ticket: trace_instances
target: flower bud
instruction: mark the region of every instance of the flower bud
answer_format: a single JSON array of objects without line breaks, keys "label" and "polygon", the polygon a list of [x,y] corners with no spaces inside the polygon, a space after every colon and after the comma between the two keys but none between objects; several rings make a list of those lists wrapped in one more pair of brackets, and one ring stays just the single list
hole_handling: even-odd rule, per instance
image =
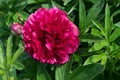
[{"label": "flower bud", "polygon": [[19,23],[15,22],[17,23],[13,23],[11,26],[11,29],[14,34],[20,35],[22,32],[22,30],[23,26]]}]

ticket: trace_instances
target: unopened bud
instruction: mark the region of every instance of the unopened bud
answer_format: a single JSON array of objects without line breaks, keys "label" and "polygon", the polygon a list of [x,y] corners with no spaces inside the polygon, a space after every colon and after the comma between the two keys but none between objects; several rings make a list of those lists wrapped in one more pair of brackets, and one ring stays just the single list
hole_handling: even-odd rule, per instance
[{"label": "unopened bud", "polygon": [[11,28],[12,32],[18,35],[19,35],[23,32],[22,31],[23,26],[19,23],[13,23],[11,26]]}]

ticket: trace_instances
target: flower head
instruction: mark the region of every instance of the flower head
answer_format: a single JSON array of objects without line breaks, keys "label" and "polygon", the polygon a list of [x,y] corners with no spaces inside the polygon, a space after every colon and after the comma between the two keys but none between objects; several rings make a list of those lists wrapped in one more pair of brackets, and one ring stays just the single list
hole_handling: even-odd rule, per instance
[{"label": "flower head", "polygon": [[17,23],[13,23],[11,26],[11,28],[12,32],[18,35],[22,33],[22,30],[23,26],[19,23],[15,22]]},{"label": "flower head", "polygon": [[23,36],[23,40],[25,44],[25,48],[26,52],[27,52],[35,59],[39,61],[44,63],[55,64],[62,64],[66,63],[69,59],[69,55],[73,53],[77,50],[79,43],[79,37],[78,39],[79,32],[78,28],[69,20],[65,12],[55,7],[50,9],[44,8],[39,8],[36,12],[31,14],[28,19],[24,24],[24,27],[22,32]]}]

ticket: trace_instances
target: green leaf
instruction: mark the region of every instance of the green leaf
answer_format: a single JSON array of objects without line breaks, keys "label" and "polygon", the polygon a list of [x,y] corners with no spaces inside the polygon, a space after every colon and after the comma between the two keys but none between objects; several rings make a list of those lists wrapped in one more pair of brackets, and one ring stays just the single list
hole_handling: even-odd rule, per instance
[{"label": "green leaf", "polygon": [[91,2],[94,3],[95,3],[99,0],[86,0]]},{"label": "green leaf", "polygon": [[5,74],[5,70],[1,67],[0,68],[0,75],[4,75]]},{"label": "green leaf", "polygon": [[55,74],[55,79],[58,80],[68,80],[68,79],[70,72],[72,61],[70,60],[69,62],[63,65],[59,65],[61,66],[56,67]]},{"label": "green leaf", "polygon": [[[84,31],[84,29],[86,26],[86,11],[84,2],[81,0],[79,0],[79,28]],[[81,31],[81,33],[82,33],[82,32]]]},{"label": "green leaf", "polygon": [[[113,49],[115,50],[111,52],[111,55],[115,57],[116,57],[116,54],[117,56],[120,52],[120,47],[116,48],[118,49]],[[118,55],[118,57],[119,57],[119,56]]]},{"label": "green leaf", "polygon": [[100,61],[101,61],[101,64],[104,65],[106,64],[107,57],[106,54],[103,53],[98,55],[93,55],[87,58],[87,59],[84,64],[85,65],[96,63]]},{"label": "green leaf", "polygon": [[52,80],[50,76],[46,70],[45,67],[45,65],[41,63],[39,63],[37,67],[37,80]]},{"label": "green leaf", "polygon": [[109,41],[111,42],[117,39],[120,35],[120,27],[119,27],[115,29],[111,35],[110,34]]},{"label": "green leaf", "polygon": [[120,27],[120,22],[119,22],[114,25]]},{"label": "green leaf", "polygon": [[110,13],[110,9],[108,5],[108,3],[105,8],[105,31],[107,38],[110,34],[111,30],[111,24]]},{"label": "green leaf", "polygon": [[102,49],[104,47],[109,45],[108,41],[106,40],[103,40],[95,42],[93,46],[91,47],[89,51],[92,52],[90,51],[94,51]]},{"label": "green leaf", "polygon": [[66,5],[72,0],[64,0],[64,5]]},{"label": "green leaf", "polygon": [[7,74],[5,74],[2,76],[2,80],[8,80],[8,78]]},{"label": "green leaf", "polygon": [[84,66],[79,66],[76,70],[72,72],[69,80],[92,80],[98,75],[103,72],[104,68],[105,67],[100,64],[96,63],[97,64],[92,64]]},{"label": "green leaf", "polygon": [[17,14],[13,14],[13,17],[12,17],[14,21],[14,22],[18,22],[18,15]]},{"label": "green leaf", "polygon": [[12,15],[14,14],[10,13],[6,16],[6,22],[5,22],[8,27],[9,25],[9,28],[12,23]]},{"label": "green leaf", "polygon": [[92,27],[91,32],[92,35],[101,37],[102,33],[101,35],[101,31],[97,30],[99,29],[93,28]]},{"label": "green leaf", "polygon": [[20,56],[24,50],[24,47],[20,47],[15,53],[12,58],[11,60],[11,64],[13,64],[16,60],[19,56],[20,58]]},{"label": "green leaf", "polygon": [[27,4],[32,4],[36,3],[36,0],[27,0]]},{"label": "green leaf", "polygon": [[107,55],[106,54],[102,54],[101,66],[102,65],[106,65],[107,59]]},{"label": "green leaf", "polygon": [[6,74],[5,73],[5,71],[1,70],[0,71],[0,75]]},{"label": "green leaf", "polygon": [[2,41],[0,39],[0,66],[3,67],[4,67],[3,63],[4,65],[5,55],[3,45]]},{"label": "green leaf", "polygon": [[[74,62],[78,62],[78,63],[82,64],[82,57],[77,54],[75,54],[73,55],[74,61]],[[78,50],[77,53],[79,53]]]},{"label": "green leaf", "polygon": [[103,40],[103,38],[96,36],[88,34],[84,35],[81,35],[80,38],[81,42],[89,42],[90,43],[95,42],[101,40]]},{"label": "green leaf", "polygon": [[76,2],[70,9],[67,13],[68,15],[74,10],[78,3]]},{"label": "green leaf", "polygon": [[93,55],[89,57],[88,57],[84,64],[85,65],[96,63],[102,59],[102,56],[100,55]]},{"label": "green leaf", "polygon": [[15,2],[14,0],[14,5],[13,10],[14,8],[16,12],[19,11],[23,10],[27,4],[27,0],[21,0],[23,1],[17,0]]},{"label": "green leaf", "polygon": [[46,0],[36,0],[38,4],[39,3],[42,2],[46,2]]},{"label": "green leaf", "polygon": [[24,20],[28,20],[27,19],[29,15],[27,12],[24,11],[20,11],[16,14],[19,15],[20,18]]},{"label": "green leaf", "polygon": [[15,61],[13,65],[17,70],[21,70],[25,68],[25,67],[21,62]]},{"label": "green leaf", "polygon": [[13,67],[11,67],[8,75],[8,80],[17,80],[16,73],[16,69]]},{"label": "green leaf", "polygon": [[53,7],[57,7],[61,9],[64,9],[64,7],[63,7],[54,1],[52,0],[51,1]]},{"label": "green leaf", "polygon": [[88,13],[87,18],[90,22],[89,23],[93,20],[95,20],[98,16],[100,12],[101,12],[104,5],[104,0],[97,0],[95,4],[94,2],[94,4],[90,9]]},{"label": "green leaf", "polygon": [[46,8],[50,8],[50,5],[48,4],[41,4],[42,7]]},{"label": "green leaf", "polygon": [[12,53],[12,45],[13,47],[12,40],[12,36],[9,36],[7,41],[6,54],[7,60],[7,64],[10,64]]},{"label": "green leaf", "polygon": [[[110,51],[113,51],[119,48],[119,46],[116,42],[115,40],[114,42],[113,42],[109,45]],[[111,54],[111,53],[110,52],[110,54]]]},{"label": "green leaf", "polygon": [[92,21],[93,23],[96,27],[97,28],[99,29],[104,37],[106,37],[105,31],[102,25],[96,21]]}]

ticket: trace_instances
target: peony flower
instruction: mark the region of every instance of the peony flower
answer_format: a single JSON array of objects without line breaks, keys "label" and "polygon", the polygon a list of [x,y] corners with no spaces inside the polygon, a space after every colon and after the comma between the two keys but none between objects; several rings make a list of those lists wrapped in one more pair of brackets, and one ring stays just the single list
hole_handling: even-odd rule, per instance
[{"label": "peony flower", "polygon": [[11,26],[11,28],[12,32],[18,35],[22,33],[22,30],[23,26],[19,23],[13,23]]},{"label": "peony flower", "polygon": [[44,8],[39,8],[36,12],[31,14],[28,19],[24,24],[24,27],[22,32],[23,36],[23,40],[25,44],[25,48],[26,52],[27,52],[35,59],[39,61],[44,63],[55,64],[63,64],[67,62],[68,62],[70,54],[73,54],[77,49],[79,44],[79,40],[78,35],[79,35],[79,31],[76,25],[71,22],[68,18],[65,12],[55,7],[50,9]]}]

